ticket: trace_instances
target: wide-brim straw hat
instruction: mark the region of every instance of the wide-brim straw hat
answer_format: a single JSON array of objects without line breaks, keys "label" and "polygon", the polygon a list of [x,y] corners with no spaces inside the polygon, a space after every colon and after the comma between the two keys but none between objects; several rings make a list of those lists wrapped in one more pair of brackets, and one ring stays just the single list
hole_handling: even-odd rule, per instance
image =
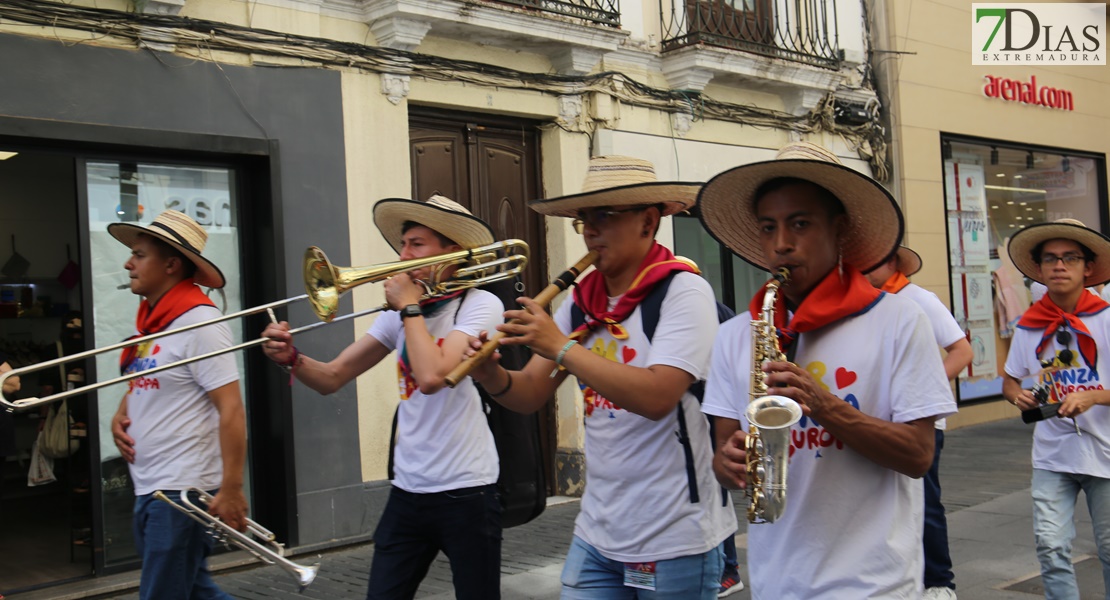
[{"label": "wide-brim straw hat", "polygon": [[702,189],[697,200],[702,223],[712,236],[746,261],[765,270],[769,270],[760,243],[759,228],[755,212],[755,193],[765,183],[776,178],[793,178],[810,182],[823,187],[840,200],[846,210],[849,226],[842,239],[841,254],[843,262],[864,272],[872,271],[892,255],[903,234],[903,216],[893,197],[883,186],[873,179],[842,164],[835,154],[824,148],[808,142],[795,142],[781,148],[774,160],[748,164],[732,168],[713,177]]},{"label": "wide-brim straw hat", "polygon": [[688,209],[694,205],[701,184],[690,182],[658,182],[653,163],[649,161],[628,156],[610,155],[591,157],[581,193],[548,199],[534,200],[528,204],[532,209],[544,215],[575,218],[580,210],[589,208],[633,206],[663,204],[662,216],[668,216]]},{"label": "wide-brim straw hat", "polygon": [[1008,252],[1013,263],[1024,275],[1037,282],[1045,284],[1032,254],[1033,249],[1043,242],[1055,239],[1072,240],[1086,247],[1096,255],[1092,268],[1091,275],[1085,278],[1084,287],[1090,287],[1110,281],[1110,238],[1084,226],[1082,222],[1074,219],[1061,219],[1054,222],[1031,225],[1022,229],[1011,237],[1008,247]]},{"label": "wide-brim straw hat", "polygon": [[900,245],[896,252],[896,269],[907,277],[909,277],[919,272],[923,265],[923,262],[919,254],[905,245]]},{"label": "wide-brim straw hat", "polygon": [[151,224],[146,226],[130,223],[114,223],[108,225],[107,230],[116,240],[131,248],[139,235],[149,235],[165,242],[176,249],[197,266],[194,280],[196,284],[211,288],[223,288],[226,283],[225,277],[217,266],[202,255],[208,236],[204,228],[186,214],[175,210],[167,210],[158,215]]},{"label": "wide-brim straw hat", "polygon": [[395,251],[401,252],[402,231],[405,221],[411,221],[432,229],[465,249],[470,249],[492,244],[495,240],[492,229],[483,221],[474,216],[465,207],[446,197],[439,195],[433,195],[425,202],[396,198],[383,199],[376,203],[373,210],[374,223],[386,240]]}]

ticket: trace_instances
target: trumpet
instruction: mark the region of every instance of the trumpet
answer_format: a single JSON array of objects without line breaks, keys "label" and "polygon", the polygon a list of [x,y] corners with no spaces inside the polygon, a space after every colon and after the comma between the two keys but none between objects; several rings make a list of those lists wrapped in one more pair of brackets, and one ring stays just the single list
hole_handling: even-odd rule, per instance
[{"label": "trumpet", "polygon": [[[296,579],[301,592],[314,581],[320,565],[305,566],[292,562],[284,557],[284,546],[276,541],[276,537],[272,532],[251,519],[247,518],[247,533],[239,532],[206,510],[214,498],[199,488],[191,487],[181,492],[180,503],[173,501],[161,491],[156,491],[153,496],[158,500],[165,502],[206,527],[208,532],[217,542],[225,545],[232,544],[248,552],[268,564],[277,565],[292,575]],[[191,500],[189,494],[196,494],[204,506],[199,506]]]},{"label": "trumpet", "polygon": [[[329,324],[357,318],[389,309],[389,304],[337,317],[339,298],[347,291],[361,284],[382,281],[394,275],[430,267],[433,275],[422,283],[426,291],[423,299],[434,298],[458,291],[514,277],[522,271],[528,261],[528,244],[522,240],[510,239],[485,246],[428,257],[365,267],[335,267],[320,248],[311,247],[306,250],[303,266],[306,293],[179,328],[130,339],[103,347],[11,370],[0,375],[0,387],[9,378],[47,369],[199,328],[264,312],[276,321],[273,309],[307,299],[321,321],[289,330],[290,334],[304,333]],[[231,346],[178,361],[41,397],[24,398],[10,401],[0,396],[0,404],[9,412],[24,410],[174,368],[201,361],[223,354],[247,349],[268,342],[269,338],[261,337]],[[452,266],[458,267],[449,278],[446,270]]]}]

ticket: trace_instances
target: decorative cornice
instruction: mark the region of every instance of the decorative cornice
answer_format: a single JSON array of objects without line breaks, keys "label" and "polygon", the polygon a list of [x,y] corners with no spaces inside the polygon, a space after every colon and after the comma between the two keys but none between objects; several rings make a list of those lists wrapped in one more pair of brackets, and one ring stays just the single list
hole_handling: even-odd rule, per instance
[{"label": "decorative cornice", "polygon": [[384,73],[380,76],[381,84],[381,91],[392,104],[396,105],[409,95],[410,88],[410,75]]},{"label": "decorative cornice", "polygon": [[693,46],[664,53],[662,59],[664,73],[672,87],[679,87],[670,82],[684,82],[687,89],[702,89],[693,86],[703,79],[706,83],[714,77],[726,76],[759,82],[765,85],[810,88],[827,92],[836,88],[847,77],[844,73],[794,62],[739,51],[703,46]]},{"label": "decorative cornice", "polygon": [[370,29],[380,46],[407,51],[413,51],[418,47],[431,28],[431,24],[423,20],[394,17],[381,18],[371,22]]}]

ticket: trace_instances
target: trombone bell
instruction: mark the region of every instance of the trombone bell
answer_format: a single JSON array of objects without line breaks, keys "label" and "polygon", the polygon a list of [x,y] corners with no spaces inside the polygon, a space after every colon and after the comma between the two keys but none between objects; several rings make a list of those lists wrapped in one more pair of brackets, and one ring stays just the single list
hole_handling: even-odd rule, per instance
[{"label": "trombone bell", "polygon": [[[364,267],[338,267],[332,264],[322,249],[314,246],[308,248],[304,255],[303,269],[306,291],[314,311],[322,321],[330,321],[336,316],[340,297],[349,290],[365,283],[381,281],[395,275],[428,267],[432,270],[432,281],[424,284],[428,291],[428,298],[513,277],[522,271],[528,260],[528,244],[522,240],[510,239],[485,246],[433,256]],[[444,271],[455,265],[458,270],[449,278],[444,277]]]}]

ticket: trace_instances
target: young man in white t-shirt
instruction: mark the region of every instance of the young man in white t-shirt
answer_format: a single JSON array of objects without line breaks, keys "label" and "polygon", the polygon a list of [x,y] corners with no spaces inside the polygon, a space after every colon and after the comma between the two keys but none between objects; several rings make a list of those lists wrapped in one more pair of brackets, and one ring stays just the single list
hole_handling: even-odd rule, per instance
[{"label": "young man in white t-shirt", "polygon": [[[396,350],[399,394],[393,484],[388,502],[374,534],[375,547],[367,594],[367,600],[413,598],[437,552],[443,551],[451,563],[456,599],[495,600],[500,597],[501,508],[496,486],[500,470],[497,452],[474,382],[468,377],[453,388],[445,386],[445,377],[459,364],[471,339],[501,322],[502,304],[495,295],[477,288],[424,301],[425,288],[418,282],[430,278],[429,267],[393,276],[384,283],[386,298],[392,310],[379,316],[365,335],[330,362],[315,361],[296,350],[286,322],[268,325],[262,335],[272,340],[263,345],[265,354],[311,388],[325,395],[334,392]],[[493,244],[493,230],[459,204],[443,196],[433,196],[426,202],[397,199],[380,200],[374,207],[374,223],[403,261]],[[445,268],[441,277],[450,278],[457,267]]]},{"label": "young man in white t-shirt", "polygon": [[[1110,367],[1107,357],[1110,345],[1110,305],[1087,288],[1110,281],[1110,239],[1091,229],[1070,223],[1055,222],[1029,226],[1011,237],[1009,255],[1020,272],[1048,287],[1046,295],[1023,314],[1011,339],[1003,383],[1004,398],[1020,409],[1045,418],[1036,423],[1032,454],[1032,482],[1034,534],[1047,599],[1080,598],[1071,553],[1074,536],[1074,511],[1079,491],[1085,492],[1106,589],[1110,590],[1110,395],[1102,378]],[[1022,378],[1036,376],[1035,390],[1023,389]]]},{"label": "young man in white t-shirt", "polygon": [[926,315],[913,302],[875,289],[859,271],[873,269],[893,253],[901,236],[902,215],[887,191],[871,179],[843,166],[831,151],[801,141],[782,148],[775,160],[736,167],[712,178],[701,191],[698,201],[703,226],[719,241],[752,264],[771,271],[788,268],[790,276],[776,297],[773,332],[787,360],[753,364],[750,319],[763,319],[764,289],[753,298],[748,318],[735,318],[722,325],[714,346],[703,411],[715,416],[717,446],[714,466],[719,482],[733,489],[747,486],[746,416],[753,369],[762,369],[763,381],[773,394],[796,400],[804,416],[791,426],[785,507],[771,522],[751,525],[748,530],[748,564],[752,597],[839,600],[845,598],[911,598],[922,596],[922,553],[923,489],[919,481],[933,460],[934,420],[956,411]]},{"label": "young man in white t-shirt", "polygon": [[[911,299],[926,313],[937,345],[945,350],[943,365],[947,379],[951,381],[972,362],[973,352],[964,332],[952,315],[936,295],[910,282],[908,278],[920,270],[923,264],[919,255],[907,246],[900,246],[895,254],[876,269],[865,275],[875,288]],[[941,500],[941,490],[939,476],[939,461],[944,442],[945,419],[937,419],[935,426],[935,441],[933,462],[923,479],[925,494],[923,544],[925,565],[924,574],[925,600],[952,600],[956,599],[954,577],[949,550],[945,510]]]},{"label": "young man in white t-shirt", "polygon": [[[244,530],[248,507],[242,488],[246,448],[245,411],[239,390],[239,376],[234,356],[227,354],[132,380],[111,425],[114,442],[129,466],[136,496],[133,521],[137,548],[143,562],[140,583],[141,600],[231,599],[213,583],[205,562],[215,542],[206,527],[177,509],[153,497],[158,490],[177,503],[188,488],[196,487],[215,495],[207,510],[235,529]],[[118,222],[107,227],[110,234],[132,249],[125,267],[129,273],[131,292],[142,297],[137,317],[135,337],[172,330],[217,318],[222,315],[199,287],[222,288],[226,280],[217,267],[201,255],[207,238],[204,228],[179,211],[165,211],[148,226]],[[218,323],[124,349],[120,365],[122,374],[139,372],[231,346],[231,333],[226,323]]]},{"label": "young man in white t-shirt", "polygon": [[722,541],[736,530],[735,511],[714,480],[708,423],[689,387],[705,376],[712,339],[718,325],[712,289],[690,263],[677,259],[654,239],[661,218],[692,206],[697,184],[656,182],[651,162],[624,156],[592,157],[582,193],[532,203],[532,208],[545,215],[572,218],[588,249],[599,252],[595,267],[575,288],[572,301],[563,302],[552,318],[530,298],[519,299],[525,309],[504,314],[521,322],[497,327],[508,335],[502,345],[527,344],[534,354],[522,371],[508,371],[491,359],[471,374],[495,394],[500,403],[518,412],[534,412],[545,404],[568,375],[575,375],[584,399],[586,487],[561,579],[563,600],[654,598],[709,600],[717,598],[723,566]]}]

